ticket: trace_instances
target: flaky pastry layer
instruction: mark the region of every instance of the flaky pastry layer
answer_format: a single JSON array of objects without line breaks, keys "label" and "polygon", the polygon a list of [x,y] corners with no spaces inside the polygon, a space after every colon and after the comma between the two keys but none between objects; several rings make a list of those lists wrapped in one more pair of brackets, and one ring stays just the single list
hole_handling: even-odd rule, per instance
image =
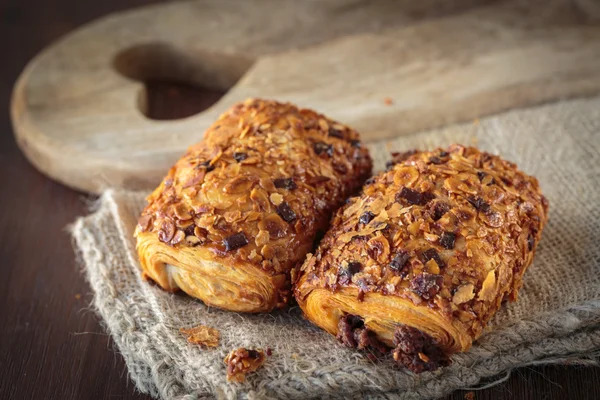
[{"label": "flaky pastry layer", "polygon": [[159,186],[148,198],[148,205],[141,215],[136,232],[138,253],[145,277],[152,279],[168,291],[181,289],[211,305],[235,311],[260,312],[284,306],[290,297],[290,271],[312,248],[319,231],[325,231],[331,214],[348,196],[357,191],[370,173],[372,163],[367,150],[361,146],[357,132],[310,110],[300,109],[293,105],[255,99],[251,99],[235,105],[218,119],[206,132],[201,142],[189,148],[187,152],[171,169]]},{"label": "flaky pastry layer", "polygon": [[[430,340],[447,354],[468,349],[505,300],[516,300],[524,272],[531,263],[547,219],[548,201],[542,196],[537,180],[519,171],[514,164],[471,147],[454,145],[444,150],[396,154],[387,171],[368,180],[361,195],[351,198],[334,216],[331,227],[314,255],[309,255],[297,275],[295,295],[300,306],[311,321],[339,337],[342,328],[346,330],[345,344],[360,343],[359,335],[366,329],[376,334],[378,340],[390,346],[400,346],[395,357],[406,360],[406,352],[415,347],[406,341],[411,338],[421,342],[416,348],[421,349],[424,342]],[[417,370],[432,369],[432,363],[427,354],[415,350],[409,363]],[[347,321],[341,318],[348,315],[353,317]]]}]

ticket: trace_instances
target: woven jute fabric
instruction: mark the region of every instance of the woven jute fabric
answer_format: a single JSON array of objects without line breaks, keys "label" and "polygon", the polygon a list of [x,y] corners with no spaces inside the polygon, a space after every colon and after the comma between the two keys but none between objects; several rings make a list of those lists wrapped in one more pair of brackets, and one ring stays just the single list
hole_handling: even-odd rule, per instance
[{"label": "woven jute fabric", "polygon": [[[145,203],[145,192],[106,191],[92,214],[77,220],[71,228],[75,244],[94,295],[93,305],[101,317],[127,364],[131,378],[141,391],[163,398],[189,399],[209,397],[226,398],[272,398],[377,397],[411,399],[439,397],[456,389],[481,385],[521,366],[545,363],[596,364],[600,350],[600,247],[597,242],[600,231],[600,97],[562,102],[524,110],[518,110],[473,122],[369,145],[377,170],[383,169],[390,152],[416,148],[429,149],[454,143],[471,144],[516,162],[521,169],[537,177],[550,203],[550,216],[535,261],[526,273],[518,302],[504,305],[484,334],[467,353],[452,356],[452,365],[435,372],[418,375],[393,367],[391,359],[373,364],[360,352],[347,349],[336,342],[335,338],[304,320],[298,307],[257,315],[247,315],[217,310],[181,294],[169,294],[141,279],[133,235],[137,217]],[[223,358],[236,347],[271,348],[274,352],[265,365],[241,384],[227,384]],[[186,341],[179,329],[200,324],[217,328],[221,334],[221,344],[215,349],[203,349]]]}]

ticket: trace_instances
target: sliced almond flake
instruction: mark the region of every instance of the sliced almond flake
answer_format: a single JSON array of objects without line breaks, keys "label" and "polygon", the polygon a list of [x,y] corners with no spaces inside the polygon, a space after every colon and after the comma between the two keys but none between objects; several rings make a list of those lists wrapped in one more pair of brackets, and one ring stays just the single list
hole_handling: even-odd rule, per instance
[{"label": "sliced almond flake", "polygon": [[482,287],[478,294],[478,298],[483,301],[490,301],[494,299],[496,292],[496,279],[495,270],[490,270],[482,285]]},{"label": "sliced almond flake", "polygon": [[375,215],[379,215],[384,209],[387,204],[387,203],[384,198],[378,198],[374,199],[374,201],[369,205],[370,211],[374,213]]},{"label": "sliced almond flake", "polygon": [[436,261],[433,258],[428,261],[427,262],[425,265],[429,273],[437,275],[438,274],[440,274],[440,270],[439,266]]},{"label": "sliced almond flake", "polygon": [[283,196],[280,194],[276,192],[270,194],[270,199],[272,203],[276,206],[279,206],[283,201]]},{"label": "sliced almond flake", "polygon": [[425,239],[430,242],[436,242],[439,238],[439,236],[437,235],[426,232],[424,234]]},{"label": "sliced almond flake", "polygon": [[395,202],[392,205],[387,211],[388,217],[390,218],[394,218],[398,217],[401,213],[402,207],[400,204]]},{"label": "sliced almond flake", "polygon": [[474,289],[474,285],[470,283],[466,283],[468,284],[461,285],[457,290],[452,298],[452,302],[457,305],[462,304],[469,301],[475,297]]},{"label": "sliced almond flake", "polygon": [[259,231],[255,238],[255,242],[258,247],[262,246],[269,242],[270,238],[270,235],[268,231],[264,230],[259,230]]},{"label": "sliced almond flake", "polygon": [[217,347],[220,337],[219,331],[213,328],[203,325],[199,325],[191,328],[181,328],[180,332],[185,335],[189,343],[199,344],[206,347]]},{"label": "sliced almond flake", "polygon": [[371,222],[371,224],[378,224],[387,222],[389,218],[387,211],[383,208],[381,209],[380,209],[379,213],[377,213],[373,212],[377,215],[376,216]]}]

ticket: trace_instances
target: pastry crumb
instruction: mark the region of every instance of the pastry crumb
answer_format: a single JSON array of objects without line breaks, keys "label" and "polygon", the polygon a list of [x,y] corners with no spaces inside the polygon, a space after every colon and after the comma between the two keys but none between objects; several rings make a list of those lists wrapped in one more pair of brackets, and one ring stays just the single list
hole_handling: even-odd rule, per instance
[{"label": "pastry crumb", "polygon": [[216,347],[219,341],[220,335],[219,331],[213,328],[202,325],[186,329],[181,327],[180,332],[186,336],[189,343],[199,344],[206,347]]},{"label": "pastry crumb", "polygon": [[387,105],[391,105],[393,104],[393,100],[389,97],[385,97],[387,98],[384,98],[384,104]]},{"label": "pastry crumb", "polygon": [[262,350],[258,350],[239,348],[230,352],[224,360],[227,367],[227,380],[230,382],[236,382],[240,383],[245,381],[247,374],[255,371],[264,364],[266,360],[265,354]]}]

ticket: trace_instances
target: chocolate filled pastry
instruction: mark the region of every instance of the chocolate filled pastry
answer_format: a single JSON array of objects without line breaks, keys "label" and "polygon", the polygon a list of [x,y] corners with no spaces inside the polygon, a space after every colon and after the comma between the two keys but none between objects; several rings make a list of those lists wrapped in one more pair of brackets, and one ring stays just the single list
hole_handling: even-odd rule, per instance
[{"label": "chocolate filled pastry", "polygon": [[352,198],[333,217],[332,224],[314,255],[309,255],[297,274],[295,297],[308,319],[337,337],[345,346],[368,350],[370,355],[391,352],[396,363],[415,372],[430,371],[448,364],[451,353],[467,351],[505,300],[515,301],[526,269],[531,263],[547,219],[548,203],[541,193],[536,179],[519,171],[514,164],[471,147],[454,145],[445,150],[396,154],[387,171],[369,180],[361,195]]},{"label": "chocolate filled pastry", "polygon": [[331,214],[350,195],[356,192],[370,173],[372,165],[367,149],[361,146],[358,133],[313,111],[271,101],[251,99],[234,106],[209,127],[202,141],[188,149],[187,153],[172,167],[162,182],[149,197],[136,228],[137,248],[144,276],[169,291],[182,290],[210,305],[234,311],[249,312],[265,312],[285,305],[291,295],[290,272],[312,249],[319,232],[326,231]]}]

